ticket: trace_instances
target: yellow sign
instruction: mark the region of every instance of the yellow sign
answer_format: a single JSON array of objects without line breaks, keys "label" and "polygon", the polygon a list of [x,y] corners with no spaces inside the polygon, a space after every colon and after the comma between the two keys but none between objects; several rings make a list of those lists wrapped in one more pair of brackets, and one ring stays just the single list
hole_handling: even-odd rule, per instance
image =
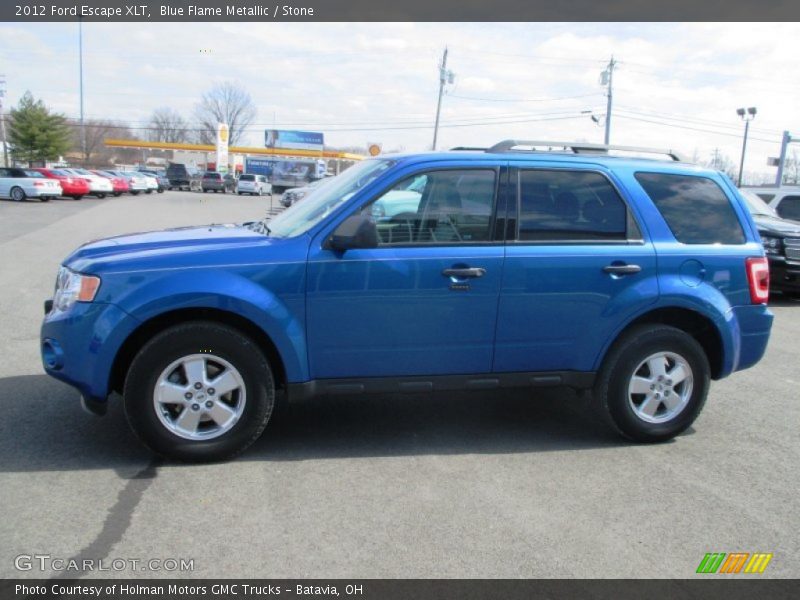
[{"label": "yellow sign", "polygon": [[368,153],[372,156],[378,156],[381,152],[381,146],[373,143],[369,145],[368,149]]}]

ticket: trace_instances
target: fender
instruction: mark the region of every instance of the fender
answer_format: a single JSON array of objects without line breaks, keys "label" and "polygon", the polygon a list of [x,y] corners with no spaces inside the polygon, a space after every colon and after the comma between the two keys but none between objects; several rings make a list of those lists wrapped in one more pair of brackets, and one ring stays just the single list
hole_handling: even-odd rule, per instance
[{"label": "fender", "polygon": [[[119,306],[139,324],[169,312],[189,308],[211,308],[236,314],[254,323],[271,339],[281,357],[289,383],[308,380],[308,368],[305,326],[305,265],[296,263],[285,265],[262,265],[257,276],[268,280],[272,269],[293,269],[297,275],[282,273],[275,280],[296,282],[292,289],[282,289],[280,294],[267,289],[243,274],[217,268],[191,269],[181,271],[128,273],[146,279],[115,294]],[[115,356],[124,339],[112,350]],[[124,337],[126,339],[134,330],[130,329]]]},{"label": "fender", "polygon": [[704,282],[693,288],[691,294],[686,293],[686,285],[676,274],[659,277],[660,296],[656,302],[645,307],[627,319],[610,336],[595,362],[594,369],[599,370],[611,345],[616,341],[621,333],[634,322],[646,314],[662,308],[681,308],[695,312],[708,319],[712,322],[722,342],[722,362],[719,378],[727,377],[737,368],[741,353],[741,333],[739,324],[732,306],[723,293],[711,284]]}]

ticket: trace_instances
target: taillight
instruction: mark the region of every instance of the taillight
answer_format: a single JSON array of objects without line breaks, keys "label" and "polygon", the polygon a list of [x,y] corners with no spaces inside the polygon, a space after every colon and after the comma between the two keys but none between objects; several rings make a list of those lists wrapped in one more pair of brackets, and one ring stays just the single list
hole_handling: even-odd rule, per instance
[{"label": "taillight", "polygon": [[37,181],[33,183],[34,187],[44,187],[46,183]]},{"label": "taillight", "polygon": [[751,257],[746,259],[746,267],[750,293],[751,301],[754,304],[758,304],[767,303],[769,298],[769,265],[766,257]]}]

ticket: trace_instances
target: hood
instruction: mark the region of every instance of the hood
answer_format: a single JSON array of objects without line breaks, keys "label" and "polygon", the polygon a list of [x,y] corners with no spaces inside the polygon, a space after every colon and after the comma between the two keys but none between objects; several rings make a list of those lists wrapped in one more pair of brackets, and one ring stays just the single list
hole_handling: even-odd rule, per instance
[{"label": "hood", "polygon": [[754,214],[753,219],[760,232],[777,234],[782,235],[787,235],[800,236],[800,222],[761,214]]},{"label": "hood", "polygon": [[[90,272],[109,269],[123,262],[130,267],[130,262],[144,262],[162,264],[169,257],[177,258],[189,254],[211,251],[216,255],[226,248],[252,244],[271,244],[276,240],[257,233],[242,225],[214,225],[176,228],[158,231],[122,235],[88,242],[76,250],[64,261],[65,265],[79,272]],[[185,263],[185,259],[177,262]]]}]

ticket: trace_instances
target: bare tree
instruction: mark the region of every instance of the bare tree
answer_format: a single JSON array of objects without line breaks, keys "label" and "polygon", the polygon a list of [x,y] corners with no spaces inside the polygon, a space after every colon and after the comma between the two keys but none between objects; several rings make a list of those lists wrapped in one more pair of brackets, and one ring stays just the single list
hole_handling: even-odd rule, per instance
[{"label": "bare tree", "polygon": [[735,179],[738,170],[737,166],[731,158],[720,151],[719,148],[715,148],[712,153],[710,160],[706,161],[705,162],[704,166],[723,172],[728,175],[731,179]]},{"label": "bare tree", "polygon": [[72,141],[73,153],[79,156],[80,162],[84,165],[100,165],[112,154],[105,145],[105,139],[110,138],[131,138],[132,134],[129,127],[109,120],[95,119],[87,119],[84,124],[85,134],[85,146],[82,140],[81,126],[75,122],[72,127]]},{"label": "bare tree", "polygon": [[800,181],[800,157],[795,149],[793,150],[790,156],[786,157],[784,165],[784,170],[783,183],[786,184],[797,185]]},{"label": "bare tree", "polygon": [[229,144],[236,145],[242,138],[245,130],[253,121],[256,115],[256,108],[248,92],[234,82],[226,82],[216,85],[205,93],[195,109],[195,115],[200,124],[199,142],[205,144],[215,144],[218,123],[226,123],[229,128]]},{"label": "bare tree", "polygon": [[149,141],[176,143],[188,142],[190,137],[187,122],[176,110],[166,107],[160,107],[153,111],[148,124],[148,132],[147,136]]}]

